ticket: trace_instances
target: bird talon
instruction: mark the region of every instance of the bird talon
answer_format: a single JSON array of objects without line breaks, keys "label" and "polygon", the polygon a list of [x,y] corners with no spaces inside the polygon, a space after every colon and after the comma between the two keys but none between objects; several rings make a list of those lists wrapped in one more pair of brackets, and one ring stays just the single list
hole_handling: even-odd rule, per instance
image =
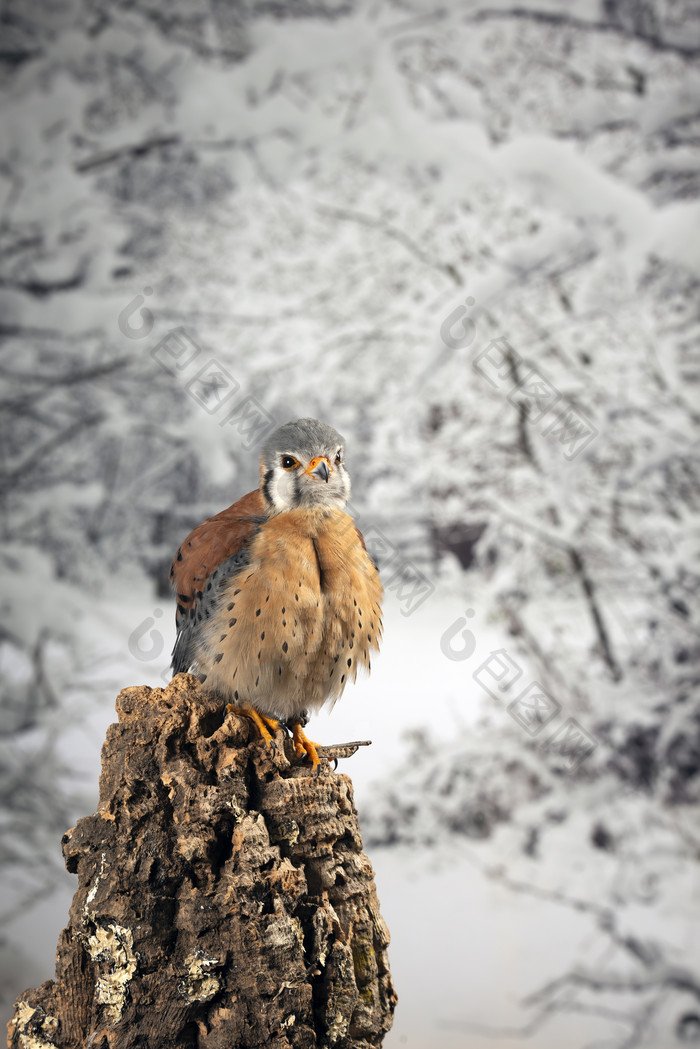
[{"label": "bird talon", "polygon": [[274,755],[276,752],[276,742],[271,734],[279,728],[279,722],[275,719],[270,718],[258,712],[249,703],[245,703],[239,707],[235,707],[231,704],[227,704],[227,712],[235,714],[239,716],[245,717],[252,721],[257,729],[260,737],[271,749]]},{"label": "bird talon", "polygon": [[310,740],[304,732],[300,722],[295,722],[292,727],[295,753],[298,758],[306,758],[311,762],[316,775],[319,776],[321,759],[318,754],[317,749],[319,745]]}]

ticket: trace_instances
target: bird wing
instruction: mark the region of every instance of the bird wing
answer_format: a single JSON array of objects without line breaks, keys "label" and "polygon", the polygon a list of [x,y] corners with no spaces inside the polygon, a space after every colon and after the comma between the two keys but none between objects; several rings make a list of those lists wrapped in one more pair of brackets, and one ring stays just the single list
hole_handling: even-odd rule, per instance
[{"label": "bird wing", "polygon": [[248,559],[248,544],[266,518],[265,506],[261,492],[255,489],[224,510],[203,522],[190,533],[178,549],[170,570],[170,579],[177,598],[176,616],[177,636],[172,659],[173,673],[187,671],[192,662],[192,635],[197,619],[197,610],[202,601],[208,581],[217,568],[227,562],[226,568],[232,570],[243,568]]}]

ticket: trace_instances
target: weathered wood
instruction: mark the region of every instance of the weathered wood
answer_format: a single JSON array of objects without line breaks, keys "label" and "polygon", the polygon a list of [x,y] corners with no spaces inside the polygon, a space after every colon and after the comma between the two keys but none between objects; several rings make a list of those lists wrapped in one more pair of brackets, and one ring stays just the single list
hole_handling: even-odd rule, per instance
[{"label": "weathered wood", "polygon": [[319,776],[294,762],[291,747],[281,731],[275,752],[254,738],[249,722],[210,706],[194,677],[179,674],[167,689],[130,688],[117,697],[118,723],[110,726],[103,749],[99,808],[63,836],[67,870],[78,873],[79,885],[70,910],[69,923],[59,939],[55,979],[21,995],[8,1028],[11,1049],[45,1049],[49,1046],[98,1049],[232,1049],[240,1047],[368,1049],[379,1045],[391,1025],[396,999],[387,960],[388,931],[380,915],[371,865],[363,851],[350,779],[324,765]]}]

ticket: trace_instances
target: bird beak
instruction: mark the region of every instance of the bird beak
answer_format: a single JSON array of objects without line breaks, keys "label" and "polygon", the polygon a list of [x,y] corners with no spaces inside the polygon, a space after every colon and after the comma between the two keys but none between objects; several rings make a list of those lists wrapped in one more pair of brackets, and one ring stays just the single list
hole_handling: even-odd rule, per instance
[{"label": "bird beak", "polygon": [[317,477],[326,482],[328,482],[332,470],[329,462],[326,457],[321,456],[313,459],[310,463],[306,473],[312,476]]}]

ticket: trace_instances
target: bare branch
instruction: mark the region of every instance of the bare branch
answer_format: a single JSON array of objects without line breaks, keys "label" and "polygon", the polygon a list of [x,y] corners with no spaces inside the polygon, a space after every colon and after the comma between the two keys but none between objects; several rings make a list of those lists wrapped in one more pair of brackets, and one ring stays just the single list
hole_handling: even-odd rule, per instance
[{"label": "bare branch", "polygon": [[325,216],[342,221],[351,221],[380,232],[399,243],[424,265],[431,269],[436,269],[444,274],[455,284],[461,287],[462,279],[453,265],[438,262],[424,251],[420,245],[400,228],[389,224],[378,217],[370,215],[348,208],[341,208],[324,205],[319,205],[316,210]]},{"label": "bare branch", "polygon": [[62,445],[71,441],[83,430],[96,426],[105,419],[103,413],[95,413],[84,417],[72,423],[61,432],[52,436],[34,448],[30,454],[10,469],[0,474],[0,485],[6,486],[24,481],[26,477],[34,469],[44,456],[49,455]]},{"label": "bare branch", "polygon": [[153,151],[173,145],[179,145],[181,141],[181,135],[170,134],[158,137],[138,143],[102,152],[78,162],[74,166],[76,173],[82,173],[126,159],[144,156]]}]

